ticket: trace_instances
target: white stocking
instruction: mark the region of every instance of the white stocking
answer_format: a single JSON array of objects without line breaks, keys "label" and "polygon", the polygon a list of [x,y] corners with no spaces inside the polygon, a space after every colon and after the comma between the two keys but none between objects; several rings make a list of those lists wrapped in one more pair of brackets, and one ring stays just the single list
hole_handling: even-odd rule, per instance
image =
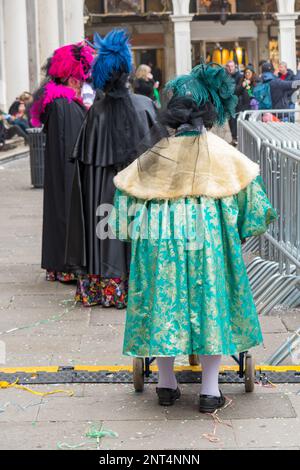
[{"label": "white stocking", "polygon": [[165,388],[172,389],[176,390],[178,385],[174,371],[174,367],[175,357],[157,357],[156,360],[158,366],[159,372],[159,379],[158,388]]},{"label": "white stocking", "polygon": [[214,355],[210,356],[200,356],[200,360],[202,368],[202,380],[201,395],[209,395],[217,397],[221,396],[220,395],[219,386],[218,381],[219,371],[222,355]]}]

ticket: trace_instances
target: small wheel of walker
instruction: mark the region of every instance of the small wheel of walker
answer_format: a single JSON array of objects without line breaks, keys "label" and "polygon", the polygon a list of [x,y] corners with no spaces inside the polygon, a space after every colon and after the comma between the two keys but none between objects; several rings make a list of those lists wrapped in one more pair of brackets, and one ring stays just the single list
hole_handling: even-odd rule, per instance
[{"label": "small wheel of walker", "polygon": [[134,358],[133,361],[133,380],[135,391],[140,393],[143,392],[144,388],[144,359],[142,358]]},{"label": "small wheel of walker", "polygon": [[251,393],[254,391],[255,385],[255,363],[254,358],[250,355],[246,355],[245,362],[245,390],[247,393]]},{"label": "small wheel of walker", "polygon": [[191,355],[189,355],[189,364],[192,366],[198,366],[200,364],[199,355],[193,354]]}]

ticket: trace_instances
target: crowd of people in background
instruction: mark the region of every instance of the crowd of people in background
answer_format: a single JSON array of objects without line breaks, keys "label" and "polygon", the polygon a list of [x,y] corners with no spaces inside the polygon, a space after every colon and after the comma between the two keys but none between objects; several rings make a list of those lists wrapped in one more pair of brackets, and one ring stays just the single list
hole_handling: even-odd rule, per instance
[{"label": "crowd of people in background", "polygon": [[[297,94],[300,87],[300,63],[296,74],[291,70],[285,62],[281,62],[276,72],[271,62],[262,62],[260,65],[261,69],[261,73],[257,74],[252,64],[250,64],[245,68],[244,73],[240,72],[233,61],[229,61],[226,65],[226,70],[235,82],[236,88],[235,92],[238,98],[238,102],[235,116],[230,119],[229,123],[232,139],[232,145],[236,146],[238,138],[237,133],[237,122],[239,113],[250,110],[254,111],[265,110],[280,110],[295,109],[295,104],[297,100]],[[274,114],[270,113],[265,113],[263,117],[263,121],[282,121],[286,119],[293,120],[294,116],[287,117],[281,113]]]},{"label": "crowd of people in background", "polygon": [[[232,145],[237,146],[237,125],[238,115],[242,112],[247,111],[295,109],[295,105],[298,95],[298,90],[300,87],[300,63],[296,74],[289,68],[287,62],[281,62],[277,71],[271,62],[263,61],[259,64],[261,69],[260,74],[256,72],[254,66],[250,63],[241,73],[234,61],[229,61],[226,65],[226,70],[235,82],[236,90],[235,92],[238,99],[235,116],[230,119],[229,123],[232,139]],[[161,106],[160,89],[161,83],[155,79],[153,67],[148,64],[142,64],[137,69],[132,82],[133,89],[136,94],[141,94],[150,98],[159,109]],[[264,113],[262,120],[265,122],[274,121],[294,120],[294,115],[287,116],[283,114]]]},{"label": "crowd of people in background", "polygon": [[[289,68],[287,63],[281,62],[276,72],[271,62],[264,61],[260,62],[261,74],[256,73],[254,66],[250,63],[241,73],[234,61],[229,61],[226,65],[226,70],[235,82],[238,100],[236,115],[229,120],[229,124],[232,140],[231,144],[237,146],[238,141],[237,130],[237,122],[239,113],[247,111],[269,110],[295,109],[295,104],[297,100],[297,94],[300,87],[300,63],[296,74]],[[24,91],[10,106],[8,113],[0,110],[0,151],[7,151],[15,148],[17,144],[5,142],[16,136],[23,138],[26,145],[28,141],[28,134],[27,130],[31,127],[29,119],[29,110],[33,100],[32,94]],[[135,94],[143,95],[151,99],[157,108],[161,109],[161,98],[160,93],[162,77],[161,71],[151,63],[146,63],[138,66],[130,81],[131,87]],[[95,93],[90,84],[85,82],[82,92],[83,99],[87,107],[91,106],[95,97]],[[262,121],[281,121],[285,119],[285,115],[265,113]],[[293,121],[293,115],[288,118]]]},{"label": "crowd of people in background", "polygon": [[0,151],[6,151],[14,149],[18,145],[11,143],[7,143],[6,141],[11,139],[16,136],[18,136],[24,139],[24,143],[27,144],[28,142],[28,128],[30,128],[29,115],[29,109],[33,101],[33,97],[31,93],[27,92],[23,92],[12,104],[9,109],[8,113],[3,112],[5,111],[0,110]]}]

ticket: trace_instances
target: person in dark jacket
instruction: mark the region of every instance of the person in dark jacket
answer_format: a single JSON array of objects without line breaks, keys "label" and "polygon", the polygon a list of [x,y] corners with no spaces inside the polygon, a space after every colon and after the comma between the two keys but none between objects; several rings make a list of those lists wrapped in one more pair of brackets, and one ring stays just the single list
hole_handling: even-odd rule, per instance
[{"label": "person in dark jacket", "polygon": [[293,70],[289,69],[287,63],[285,62],[280,62],[278,70],[278,78],[279,78],[284,81],[291,81],[298,80],[299,78],[299,68],[297,74],[294,73]]},{"label": "person in dark jacket", "polygon": [[[235,62],[231,60],[227,62],[226,66],[226,70],[227,72],[231,77],[234,81],[236,86],[237,87],[243,77],[243,76],[237,68]],[[229,125],[231,133],[232,139],[231,145],[236,146],[237,146],[237,115],[234,116],[229,119]]]},{"label": "person in dark jacket", "polygon": [[[288,66],[286,62],[282,62],[279,64],[278,77],[279,79],[283,81],[292,81],[299,80],[299,67],[298,70],[296,75],[292,70],[288,68]],[[292,98],[294,97],[296,98],[295,92],[290,95],[289,109],[295,109],[295,100]],[[294,121],[294,114],[292,117]]]},{"label": "person in dark jacket", "polygon": [[26,140],[28,140],[27,133],[27,129],[29,128],[29,124],[28,119],[26,113],[26,107],[25,103],[18,98],[18,99],[13,102],[9,109],[9,117],[7,120],[10,125],[16,126],[20,128],[23,132],[23,133],[26,137]]},{"label": "person in dark jacket", "polygon": [[42,249],[42,268],[46,270],[46,279],[50,281],[57,281],[66,282],[74,280],[74,275],[67,272],[65,263],[66,227],[70,204],[71,187],[74,171],[74,164],[70,162],[72,151],[86,114],[86,109],[81,98],[81,85],[90,76],[93,59],[92,48],[82,44],[75,44],[69,46],[65,46],[55,51],[48,63],[46,81],[36,93],[34,102],[30,111],[32,126],[37,127],[44,126],[43,130],[46,134],[44,197],[43,232]]},{"label": "person in dark jacket", "polygon": [[136,71],[134,83],[133,82],[134,93],[137,94],[146,96],[151,99],[154,100],[154,83],[153,76],[151,72],[151,68],[147,65],[142,64],[138,67]]},{"label": "person in dark jacket", "polygon": [[237,113],[248,110],[253,109],[253,103],[254,99],[253,92],[257,82],[257,77],[253,66],[250,65],[245,68],[244,75],[240,80],[236,88],[236,94],[238,98]]},{"label": "person in dark jacket", "polygon": [[289,109],[291,95],[300,87],[300,64],[298,67],[298,72],[294,80],[282,80],[274,75],[274,69],[272,63],[267,62],[262,65],[262,72],[261,79],[263,83],[269,83],[272,103],[272,109]]},{"label": "person in dark jacket", "polygon": [[136,158],[140,142],[149,134],[150,129],[156,118],[155,106],[151,100],[145,96],[132,94],[129,88],[128,78],[133,66],[132,53],[127,34],[122,30],[113,30],[102,40],[99,35],[95,34],[95,46],[99,54],[95,61],[92,74],[94,86],[97,90],[97,97],[86,118],[74,149],[75,170],[68,227],[66,254],[68,268],[79,275],[76,300],[87,307],[97,305],[108,307],[125,308],[127,303],[127,284],[130,259],[129,244],[110,238],[106,232],[106,217],[110,207],[112,208],[115,191],[113,177]]},{"label": "person in dark jacket", "polygon": [[9,140],[16,136],[24,138],[24,143],[27,144],[28,138],[27,134],[19,127],[15,125],[10,125],[8,122],[10,115],[5,114],[4,112],[0,110],[0,151],[7,151],[15,149],[17,146],[16,144],[6,143],[6,140]]}]

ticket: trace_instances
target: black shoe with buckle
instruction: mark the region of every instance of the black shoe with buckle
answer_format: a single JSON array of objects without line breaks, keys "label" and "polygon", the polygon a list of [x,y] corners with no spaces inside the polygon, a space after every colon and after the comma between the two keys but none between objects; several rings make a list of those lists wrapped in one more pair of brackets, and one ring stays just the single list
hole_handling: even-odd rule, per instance
[{"label": "black shoe with buckle", "polygon": [[179,399],[181,395],[179,388],[175,389],[177,390],[166,388],[158,388],[157,386],[156,390],[157,396],[158,394],[159,404],[161,406],[170,406],[174,405],[175,401]]},{"label": "black shoe with buckle", "polygon": [[226,402],[226,400],[221,391],[220,392],[220,397],[218,397],[207,395],[200,395],[199,405],[199,409],[200,413],[213,413],[218,409],[223,408]]}]

